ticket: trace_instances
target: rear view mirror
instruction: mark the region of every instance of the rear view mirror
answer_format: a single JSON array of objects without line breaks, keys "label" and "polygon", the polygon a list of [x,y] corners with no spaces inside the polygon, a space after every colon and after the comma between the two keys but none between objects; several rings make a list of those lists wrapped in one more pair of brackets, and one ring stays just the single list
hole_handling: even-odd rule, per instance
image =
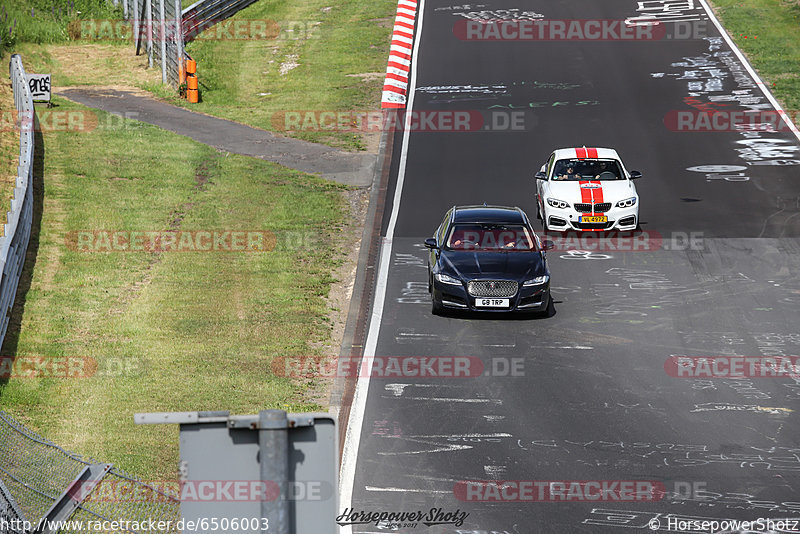
[{"label": "rear view mirror", "polygon": [[546,175],[544,172],[540,171],[536,173],[534,177],[536,179],[546,180]]},{"label": "rear view mirror", "polygon": [[435,238],[427,238],[424,243],[424,247],[431,249],[437,249],[438,247]]},{"label": "rear view mirror", "polygon": [[639,171],[637,171],[633,170],[635,171],[630,171],[630,178],[633,179],[637,179],[642,177],[642,173]]},{"label": "rear view mirror", "polygon": [[548,239],[543,239],[541,243],[541,247],[544,251],[551,250],[555,248],[555,244],[552,240]]}]

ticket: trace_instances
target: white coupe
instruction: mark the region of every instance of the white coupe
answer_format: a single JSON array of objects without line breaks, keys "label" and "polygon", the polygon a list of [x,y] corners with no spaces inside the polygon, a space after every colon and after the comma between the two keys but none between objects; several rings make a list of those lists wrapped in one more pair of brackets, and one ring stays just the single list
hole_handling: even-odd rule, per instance
[{"label": "white coupe", "polygon": [[639,198],[633,180],[643,176],[639,171],[627,171],[614,148],[559,148],[552,153],[547,161],[536,174],[537,204],[537,214],[543,221],[545,231],[561,231],[576,230],[580,231],[635,230],[639,223]]}]

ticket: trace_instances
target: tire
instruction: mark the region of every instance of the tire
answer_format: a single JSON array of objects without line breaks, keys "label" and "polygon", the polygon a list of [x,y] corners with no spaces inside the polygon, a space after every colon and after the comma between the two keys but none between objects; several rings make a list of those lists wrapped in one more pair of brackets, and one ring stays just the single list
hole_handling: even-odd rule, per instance
[{"label": "tire", "polygon": [[431,311],[434,316],[439,316],[443,315],[444,311],[444,309],[442,305],[436,302],[436,301],[432,294],[432,300]]},{"label": "tire", "polygon": [[556,312],[552,296],[548,293],[548,304],[544,311],[540,312],[540,317],[545,318],[550,318],[554,316]]}]

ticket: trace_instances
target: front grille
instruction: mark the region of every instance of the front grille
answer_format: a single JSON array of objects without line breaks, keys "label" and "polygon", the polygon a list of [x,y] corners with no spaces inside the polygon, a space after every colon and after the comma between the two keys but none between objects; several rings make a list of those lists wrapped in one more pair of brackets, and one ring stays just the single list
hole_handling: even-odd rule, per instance
[{"label": "front grille", "polygon": [[518,287],[518,283],[514,281],[504,280],[483,280],[479,281],[470,281],[468,284],[468,291],[471,296],[476,297],[511,297],[516,294]]},{"label": "front grille", "polygon": [[604,223],[586,223],[574,222],[575,226],[579,229],[587,229],[585,230],[594,229],[592,230],[599,229],[606,229],[611,227],[615,223],[612,221]]},{"label": "front grille", "polygon": [[594,209],[592,209],[592,204],[588,203],[577,203],[574,205],[577,212],[588,213],[594,212],[597,213],[601,213],[609,211],[611,208],[611,203],[600,203],[594,204]]}]

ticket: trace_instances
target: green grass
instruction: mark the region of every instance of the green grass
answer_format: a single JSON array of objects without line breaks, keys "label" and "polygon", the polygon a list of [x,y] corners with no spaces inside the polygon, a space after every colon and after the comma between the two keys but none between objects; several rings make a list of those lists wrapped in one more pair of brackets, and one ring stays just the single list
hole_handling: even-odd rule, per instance
[{"label": "green grass", "polygon": [[[303,111],[378,110],[388,52],[396,0],[357,0],[345,2],[333,2],[329,0],[303,0],[299,2],[284,0],[261,0],[235,15],[234,20],[269,20],[278,22],[281,31],[277,38],[248,40],[217,39],[218,30],[212,27],[200,38],[188,44],[187,51],[196,61],[202,102],[191,106],[198,111],[242,122],[259,128],[274,130],[273,118],[284,111]],[[296,132],[292,136],[354,150],[364,149],[364,141],[360,134],[341,132]],[[281,74],[281,65],[289,61],[290,56],[297,56],[298,67]],[[155,84],[147,88],[160,96],[167,97],[173,96],[162,87]],[[362,73],[379,73],[370,79],[354,76]],[[191,105],[174,97],[182,105]]]},{"label": "green grass", "polygon": [[71,21],[82,19],[97,19],[120,18],[121,8],[114,8],[112,4],[103,0],[0,0],[0,56],[10,51],[19,43],[50,43],[63,42],[69,39],[68,26]]},{"label": "green grass", "polygon": [[787,110],[800,110],[800,3],[796,0],[712,0],[723,25],[777,98],[782,102]]},{"label": "green grass", "polygon": [[[344,187],[257,159],[224,153],[161,129],[98,112],[98,127],[88,132],[45,132],[44,198],[36,264],[24,308],[16,352],[18,356],[67,356],[95,358],[100,372],[88,378],[13,378],[0,387],[0,405],[30,426],[65,448],[117,465],[145,479],[175,479],[178,454],[177,428],[166,426],[134,426],[133,412],[231,409],[232,413],[253,413],[270,407],[303,412],[322,408],[306,398],[310,383],[276,377],[269,366],[276,356],[317,355],[329,341],[331,329],[325,299],[342,252],[335,245],[347,208],[342,193]],[[277,248],[268,252],[78,252],[66,244],[69,231],[96,230],[270,230],[277,235]],[[59,112],[88,109],[55,96]],[[115,372],[122,363],[131,366],[129,371]],[[312,241],[313,247],[297,247]]]}]

